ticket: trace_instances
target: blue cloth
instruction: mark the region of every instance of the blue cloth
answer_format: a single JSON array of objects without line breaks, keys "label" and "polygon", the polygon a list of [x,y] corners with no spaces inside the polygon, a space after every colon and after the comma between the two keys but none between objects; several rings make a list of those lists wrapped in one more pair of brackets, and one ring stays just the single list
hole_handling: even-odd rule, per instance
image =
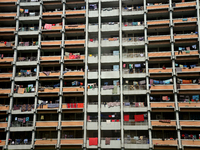
[{"label": "blue cloth", "polygon": [[164,82],[163,80],[164,84],[170,84],[170,80],[164,80]]},{"label": "blue cloth", "polygon": [[19,145],[21,141],[21,139],[16,139],[16,141]]},{"label": "blue cloth", "polygon": [[187,21],[187,18],[183,18],[185,19],[182,19],[182,21]]},{"label": "blue cloth", "polygon": [[153,80],[154,85],[155,84],[159,84],[160,82],[156,80]]},{"label": "blue cloth", "polygon": [[196,67],[196,65],[190,65],[191,69],[192,68]]},{"label": "blue cloth", "polygon": [[192,99],[198,101],[199,99],[199,95],[194,95],[193,94]]},{"label": "blue cloth", "polygon": [[28,143],[28,139],[24,139],[24,144],[27,144]]},{"label": "blue cloth", "polygon": [[183,65],[183,67],[187,67],[187,65]]},{"label": "blue cloth", "polygon": [[37,70],[38,69],[34,68],[34,72],[37,72]]},{"label": "blue cloth", "polygon": [[26,121],[29,121],[29,117],[26,117]]},{"label": "blue cloth", "polygon": [[141,67],[141,64],[135,64],[135,68],[137,68]]},{"label": "blue cloth", "polygon": [[175,64],[176,68],[178,65],[179,64]]},{"label": "blue cloth", "polygon": [[180,46],[178,50],[182,50],[182,46],[181,48]]}]

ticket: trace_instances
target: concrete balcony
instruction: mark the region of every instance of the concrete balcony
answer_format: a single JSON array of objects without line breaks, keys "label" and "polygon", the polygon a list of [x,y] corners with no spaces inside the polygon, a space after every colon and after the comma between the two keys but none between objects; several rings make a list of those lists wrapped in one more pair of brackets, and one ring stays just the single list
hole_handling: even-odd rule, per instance
[{"label": "concrete balcony", "polygon": [[127,149],[137,149],[135,150],[142,149],[149,149],[148,139],[138,140],[137,140],[133,138],[127,139],[129,138],[125,138],[125,142],[124,147]]},{"label": "concrete balcony", "polygon": [[160,9],[168,9],[169,8],[169,4],[162,4],[160,5],[159,4],[155,5],[147,6],[147,10]]},{"label": "concrete balcony", "polygon": [[121,147],[121,140],[119,139],[111,138],[110,140],[110,144],[108,145],[106,145],[106,143],[105,139],[101,139],[101,148],[110,149],[120,149]]},{"label": "concrete balcony", "polygon": [[31,131],[35,128],[32,126],[24,126],[22,127],[10,127],[10,131],[13,132],[19,132],[19,131],[23,132],[27,131]]},{"label": "concrete balcony", "polygon": [[38,2],[34,1],[28,1],[30,2],[23,0],[25,1],[20,1],[20,6],[33,6],[31,7],[35,6],[39,6],[40,4],[39,0]]},{"label": "concrete balcony", "polygon": [[18,35],[24,35],[22,36],[29,35],[38,35],[39,33],[39,31],[20,31],[19,30]]},{"label": "concrete balcony", "polygon": [[92,63],[98,63],[98,55],[91,55],[93,56],[88,56],[88,63],[94,64]]},{"label": "concrete balcony", "polygon": [[48,61],[59,61],[61,58],[61,56],[41,56],[40,59],[40,61],[45,61],[43,62]]},{"label": "concrete balcony", "polygon": [[124,112],[147,112],[147,108],[148,107],[144,106],[144,102],[143,105],[138,107],[134,106],[126,106],[122,107],[124,108]]},{"label": "concrete balcony", "polygon": [[127,38],[122,38],[122,45],[125,46],[135,46],[144,45],[145,44],[144,39],[144,37],[129,37]]},{"label": "concrete balcony", "polygon": [[89,103],[87,106],[87,111],[90,112],[97,112],[98,110],[98,103]]},{"label": "concrete balcony", "polygon": [[98,95],[98,88],[91,88],[93,89],[88,89],[88,95]]},{"label": "concrete balcony", "polygon": [[160,68],[149,68],[149,73],[152,74],[167,74],[172,73],[172,68],[168,68],[164,69]]},{"label": "concrete balcony", "polygon": [[61,45],[61,41],[41,41],[41,45],[44,46],[58,45]]},{"label": "concrete balcony", "polygon": [[181,34],[174,36],[175,41],[176,40],[187,39],[198,39],[198,34]]},{"label": "concrete balcony", "polygon": [[102,24],[101,30],[104,32],[107,31],[111,32],[109,31],[119,31],[119,22],[115,22],[114,24],[107,24],[109,23],[105,24]]},{"label": "concrete balcony", "polygon": [[83,127],[84,121],[62,121],[61,124],[62,127]]},{"label": "concrete balcony", "polygon": [[98,32],[98,26],[99,28],[98,24],[92,25],[94,24],[89,24],[89,32]]},{"label": "concrete balcony", "polygon": [[114,16],[118,16],[119,14],[119,8],[102,8],[101,15],[103,17]]},{"label": "concrete balcony", "polygon": [[168,26],[170,22],[169,18],[168,20],[152,20],[147,22],[147,24],[148,26],[153,25],[159,25],[168,24]]},{"label": "concrete balcony", "polygon": [[161,90],[164,91],[173,90],[173,85],[154,85],[156,86],[151,86],[150,90],[152,91],[153,90],[159,90],[157,91]]},{"label": "concrete balcony", "polygon": [[[104,130],[120,130],[120,122],[108,122],[110,123],[106,122],[101,122],[101,129]],[[105,119],[105,121],[106,121],[106,120]],[[111,121],[111,120],[110,119],[110,121]]]},{"label": "concrete balcony", "polygon": [[7,78],[11,78],[12,77],[12,73],[0,73],[0,79]]},{"label": "concrete balcony", "polygon": [[4,105],[6,106],[0,106],[0,112],[4,111],[8,111],[9,109],[9,105]]},{"label": "concrete balcony", "polygon": [[79,138],[81,139],[77,138],[73,138],[75,139],[61,139],[60,141],[60,145],[83,145],[83,139]]},{"label": "concrete balcony", "polygon": [[65,28],[67,30],[72,30],[81,29],[85,29],[85,25],[81,25],[83,24],[79,25],[81,24],[77,24],[73,25],[66,25]]},{"label": "concrete balcony", "polygon": [[13,97],[35,97],[35,93],[36,95],[35,91],[34,93],[25,93],[21,94],[19,93],[15,93],[14,92]]},{"label": "concrete balcony", "polygon": [[38,91],[38,93],[57,93],[61,90],[60,89],[59,87],[54,88],[56,89],[51,89],[45,88],[44,91]]},{"label": "concrete balcony", "polygon": [[192,102],[188,103],[190,102],[179,102],[178,105],[180,109],[183,108],[187,108],[185,109],[190,108],[195,108],[199,109],[200,107],[200,103]]},{"label": "concrete balcony", "polygon": [[200,85],[194,84],[181,84],[180,87],[179,91],[182,90],[200,90]]},{"label": "concrete balcony", "polygon": [[98,47],[99,43],[98,45],[98,40],[93,40],[95,41],[90,42],[92,41],[88,41],[88,47],[92,48],[93,47]]},{"label": "concrete balcony", "polygon": [[156,36],[148,36],[148,41],[157,41],[170,40],[170,35],[160,35]]},{"label": "concrete balcony", "polygon": [[0,147],[4,147],[6,144],[6,140],[1,140]]},{"label": "concrete balcony", "polygon": [[116,95],[120,94],[120,87],[118,86],[116,87],[112,85],[107,85],[105,86],[101,86],[104,88],[101,88],[101,95]]},{"label": "concrete balcony", "polygon": [[0,89],[0,94],[10,94],[11,90],[12,89]]},{"label": "concrete balcony", "polygon": [[[199,56],[199,54],[198,50],[190,50],[189,53],[186,53],[186,51],[181,51],[183,52],[178,54],[178,51],[175,51],[175,53],[176,59],[180,59],[178,58],[181,57],[186,56],[184,57],[191,56]],[[192,68],[190,69],[195,69],[193,68]],[[183,68],[182,70],[184,70]]]},{"label": "concrete balcony", "polygon": [[85,44],[85,40],[67,40],[66,42],[65,40],[65,45],[80,45]]},{"label": "concrete balcony", "polygon": [[[21,108],[18,110],[14,110],[13,108],[12,113],[13,114],[33,114],[34,112],[34,108],[31,109],[31,111],[24,111],[26,112],[22,111],[21,112]],[[42,107],[45,108],[45,105]]]},{"label": "concrete balcony", "polygon": [[143,8],[137,10],[135,9],[128,9],[122,8],[122,16],[133,15],[143,15],[144,13],[144,12]]},{"label": "concrete balcony", "polygon": [[34,51],[38,50],[38,46],[37,45],[35,46],[17,46],[17,50],[21,51],[22,50],[26,51],[31,50],[36,50]]},{"label": "concrete balcony", "polygon": [[180,126],[183,127],[193,127],[191,128],[196,127],[200,127],[200,121],[196,120],[180,120]]},{"label": "concrete balcony", "polygon": [[93,3],[98,2],[98,0],[89,0],[89,3]]},{"label": "concrete balcony", "polygon": [[155,120],[156,121],[151,121],[151,125],[155,127],[176,127],[176,121],[170,121],[169,123],[163,122],[162,122]]},{"label": "concrete balcony", "polygon": [[63,93],[66,92],[64,93],[69,92],[84,92],[84,88],[79,86],[80,87],[63,87]]},{"label": "concrete balcony", "polygon": [[[179,19],[173,19],[173,22],[174,24],[179,23],[184,23],[197,22],[197,18],[183,18],[185,19],[181,18]],[[187,20],[186,21],[186,19],[187,19]]]},{"label": "concrete balcony", "polygon": [[23,16],[19,17],[20,22],[21,21],[25,21],[29,20],[30,22],[30,20],[39,21],[39,16],[28,16],[26,17]]},{"label": "concrete balcony", "polygon": [[105,107],[102,103],[101,106],[101,112],[120,112],[120,108],[122,108],[120,106],[108,107],[108,105],[105,105]]},{"label": "concrete balcony", "polygon": [[18,66],[31,66],[35,65],[36,66],[37,65],[37,61],[17,61],[16,64]]},{"label": "concrete balcony", "polygon": [[161,139],[152,139],[152,142],[154,146],[178,146],[177,141],[178,140],[164,140],[164,141]]},{"label": "concrete balcony", "polygon": [[0,32],[12,32],[16,31],[16,28],[14,27],[1,27],[0,30]]},{"label": "concrete balcony", "polygon": [[0,122],[0,128],[6,128],[8,124],[7,122]]},{"label": "concrete balcony", "polygon": [[[53,110],[57,110],[59,106],[59,104],[57,103],[53,103],[58,106],[53,108],[52,108],[47,105],[49,104],[43,105],[43,107],[42,108],[38,107],[37,110],[51,110],[52,111]],[[50,105],[51,105],[51,104],[50,103]],[[40,112],[41,112],[42,111],[40,111]]]},{"label": "concrete balcony", "polygon": [[200,146],[200,141],[199,140],[185,139],[180,140],[182,141],[182,146],[185,147],[189,147],[189,149],[192,147],[196,147],[198,149]]},{"label": "concrete balcony", "polygon": [[110,69],[102,69],[101,74],[101,78],[104,79],[108,79],[119,78],[119,71],[117,71]]},{"label": "concrete balcony", "polygon": [[85,73],[82,71],[72,71],[64,73],[64,76],[70,76],[79,77],[83,77]]},{"label": "concrete balcony", "polygon": [[27,145],[21,144],[23,145],[8,145],[8,149],[14,149],[18,150],[16,149],[20,150],[24,149],[25,150],[33,148],[32,147],[32,145],[31,144]]},{"label": "concrete balcony", "polygon": [[123,69],[123,78],[145,78],[146,76],[145,69],[143,69],[143,72],[145,73],[139,73],[136,71],[134,70],[136,69],[133,69],[133,73],[129,73],[129,69]]},{"label": "concrete balcony", "polygon": [[98,71],[96,70],[92,70],[88,72],[88,79],[97,79],[98,77]]},{"label": "concrete balcony", "polygon": [[90,10],[89,13],[89,17],[92,17],[90,18],[94,17],[98,17],[98,10]]},{"label": "concrete balcony", "polygon": [[148,130],[148,120],[146,120],[142,122],[135,122],[135,120],[130,120],[128,121],[124,121],[124,130]]},{"label": "concrete balcony", "polygon": [[7,17],[14,17],[18,14],[14,13],[0,13],[0,17],[6,18]]},{"label": "concrete balcony", "polygon": [[67,10],[65,14],[67,15],[71,15],[84,14],[86,13],[86,10]]},{"label": "concrete balcony", "polygon": [[193,2],[188,2],[176,3],[175,7],[187,7],[196,6],[196,2],[195,1]]},{"label": "concrete balcony", "polygon": [[146,85],[134,85],[136,86],[132,85],[123,85],[123,89],[124,95],[133,95],[137,94],[135,95],[142,94],[146,94],[147,90],[146,92]]},{"label": "concrete balcony", "polygon": [[168,57],[171,62],[171,52],[151,52],[149,53],[148,54],[149,60],[151,61],[157,59],[157,58],[162,59]]},{"label": "concrete balcony", "polygon": [[56,11],[52,12],[43,12],[43,14],[41,15],[46,16],[61,16],[62,15],[62,11]]},{"label": "concrete balcony", "polygon": [[[171,102],[151,102],[150,105],[152,109],[173,109],[175,108],[175,104]],[[163,110],[159,110],[161,111]]]},{"label": "concrete balcony", "polygon": [[119,38],[117,37],[115,38],[103,38],[101,41],[101,46],[104,47],[118,47],[119,45]]},{"label": "concrete balcony", "polygon": [[41,127],[39,128],[43,127],[41,128],[53,127],[57,127],[58,126],[58,122],[56,121],[37,121],[36,123],[36,127]]},{"label": "concrete balcony", "polygon": [[119,55],[113,55],[112,53],[108,53],[106,54],[102,54],[101,59],[101,63],[106,63],[119,62]]},{"label": "concrete balcony", "polygon": [[145,57],[144,53],[140,52],[142,53],[123,53],[123,62],[145,62]]},{"label": "concrete balcony", "polygon": [[97,130],[98,128],[98,122],[87,122],[87,130]]},{"label": "concrete balcony", "polygon": [[98,149],[98,145],[89,145],[89,140],[87,140],[87,148],[90,149]]},{"label": "concrete balcony", "polygon": [[13,57],[5,57],[2,59],[0,59],[0,64],[9,63],[13,62]]},{"label": "concrete balcony", "polygon": [[0,3],[6,3],[17,2],[19,0],[8,0],[10,1],[6,0],[1,0]]},{"label": "concrete balcony", "polygon": [[[38,146],[53,146],[57,144],[57,139],[50,139],[44,140],[40,139],[36,139],[35,141],[35,145]],[[55,148],[55,147],[54,146],[54,148]]]}]

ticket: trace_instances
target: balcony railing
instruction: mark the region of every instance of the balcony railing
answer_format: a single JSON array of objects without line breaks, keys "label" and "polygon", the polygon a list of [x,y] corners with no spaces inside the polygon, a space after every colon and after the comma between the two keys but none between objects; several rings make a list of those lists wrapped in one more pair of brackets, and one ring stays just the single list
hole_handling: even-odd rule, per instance
[{"label": "balcony railing", "polygon": [[1,105],[0,107],[0,111],[5,111],[9,110],[9,105],[4,105],[6,106]]},{"label": "balcony railing", "polygon": [[176,3],[176,5],[174,6],[179,7],[183,7],[192,6],[196,6],[196,1],[192,2],[188,2]]},{"label": "balcony railing", "polygon": [[60,144],[63,145],[82,145],[83,143],[83,139],[81,138],[69,138],[65,139],[61,139]]},{"label": "balcony railing", "polygon": [[15,31],[17,29],[14,27],[0,27],[0,32],[6,31],[4,32],[11,31]]},{"label": "balcony railing", "polygon": [[[123,69],[123,74],[128,74],[141,73],[146,73],[146,69],[144,68],[140,69],[132,69],[130,73],[130,69]],[[132,70],[133,70],[133,71],[132,72]]]},{"label": "balcony railing", "polygon": [[147,138],[145,138],[141,140],[139,139],[139,135],[137,138],[124,138],[124,143],[127,144],[149,144],[149,142]]},{"label": "balcony railing", "polygon": [[12,140],[11,145],[30,145],[32,140],[30,139],[14,139],[16,140]]},{"label": "balcony railing", "polygon": [[31,121],[26,121],[25,123],[16,121],[14,121],[11,123],[11,127],[29,127],[33,126],[33,122]]},{"label": "balcony railing", "polygon": [[40,2],[40,0],[20,0],[20,2]]},{"label": "balcony railing", "polygon": [[17,61],[37,61],[37,57],[32,57],[34,56],[30,57],[19,57],[18,56]]},{"label": "balcony railing", "polygon": [[179,18],[173,19],[173,23],[178,23],[191,22],[196,22],[197,20],[197,18],[196,17],[193,17],[189,18]]},{"label": "balcony railing", "polygon": [[149,73],[172,73],[172,68],[168,68],[164,69],[160,68],[149,68]]},{"label": "balcony railing", "polygon": [[38,27],[21,27],[20,26],[19,31],[38,31]]},{"label": "balcony railing", "polygon": [[124,125],[133,126],[144,126],[148,125],[148,120],[144,120],[143,122],[137,122],[133,119],[129,119],[129,121],[124,121],[123,125],[124,123]]},{"label": "balcony railing", "polygon": [[57,143],[57,139],[52,139],[54,138],[48,139],[45,138],[44,140],[42,139],[35,139],[35,145],[43,145],[41,146],[46,145],[56,145]]},{"label": "balcony railing", "polygon": [[140,90],[146,90],[146,85],[123,85],[123,90],[126,91]]},{"label": "balcony railing", "polygon": [[169,24],[170,22],[170,20],[168,19],[164,19],[166,20],[149,20],[147,23],[147,25],[151,25],[162,24]]},{"label": "balcony railing", "polygon": [[35,41],[31,42],[19,42],[19,46],[37,46],[38,45],[38,41]]},{"label": "balcony railing", "polygon": [[136,6],[136,9],[133,8],[135,7],[123,7],[122,11],[126,11],[124,12],[129,11],[140,11],[144,10],[144,7],[142,6]]},{"label": "balcony railing", "polygon": [[152,5],[148,5],[151,3],[147,3],[147,9],[150,9],[148,10],[153,9],[158,9],[169,8],[169,4],[155,3]]},{"label": "balcony railing", "polygon": [[141,53],[123,53],[123,58],[134,58],[137,57],[135,58],[140,57],[145,57],[145,55],[142,51]]},{"label": "balcony railing", "polygon": [[154,146],[155,145],[164,145],[162,146],[169,145],[174,146],[178,145],[177,142],[177,140],[172,140],[168,139],[163,141],[162,139],[153,139],[152,141]]},{"label": "balcony railing", "polygon": [[126,38],[122,38],[122,41],[125,42],[137,42],[144,41],[144,37],[128,37]]},{"label": "balcony railing", "polygon": [[21,18],[22,17],[26,17],[39,16],[39,12],[30,12],[28,13],[20,13]]}]

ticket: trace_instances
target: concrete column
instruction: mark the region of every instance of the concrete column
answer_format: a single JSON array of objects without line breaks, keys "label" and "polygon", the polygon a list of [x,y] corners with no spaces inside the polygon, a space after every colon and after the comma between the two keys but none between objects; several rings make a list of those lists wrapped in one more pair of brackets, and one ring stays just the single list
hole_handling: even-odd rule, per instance
[{"label": "concrete column", "polygon": [[[196,48],[200,50],[200,12],[199,8],[200,10],[199,4],[200,6],[199,1],[200,0],[196,0],[196,4],[197,14],[197,18],[198,30],[198,34],[199,40],[198,38],[199,44],[199,48]],[[199,57],[200,59],[200,54]]]},{"label": "concrete column", "polygon": [[88,65],[88,14],[89,16],[88,8],[89,10],[88,4],[88,0],[86,0],[86,16],[85,14],[86,19],[85,34],[85,42],[86,40],[85,45],[85,87],[84,94],[85,92],[84,97],[84,132],[83,139],[84,137],[84,142],[83,146],[85,150],[86,149],[87,143],[87,87],[88,81],[87,83],[88,71],[87,67]]},{"label": "concrete column", "polygon": [[99,1],[99,9],[98,14],[99,12],[98,21],[98,43],[99,41],[98,45],[99,43],[98,48],[98,147],[102,146],[101,145],[101,1]]},{"label": "concrete column", "polygon": [[122,47],[122,0],[119,0],[119,28],[120,26],[119,35],[120,48],[119,46],[120,53],[119,51],[120,57],[120,95],[121,109],[120,114],[121,112],[121,146],[123,150],[124,147],[124,136],[123,121],[124,120],[123,117],[124,119],[123,112],[123,69],[122,71],[123,67],[122,60],[123,60]]}]

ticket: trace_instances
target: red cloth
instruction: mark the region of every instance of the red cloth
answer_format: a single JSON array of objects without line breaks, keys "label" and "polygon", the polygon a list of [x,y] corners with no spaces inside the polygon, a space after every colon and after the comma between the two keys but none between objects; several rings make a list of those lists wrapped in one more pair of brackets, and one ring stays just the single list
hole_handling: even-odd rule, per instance
[{"label": "red cloth", "polygon": [[136,122],[144,121],[144,115],[143,114],[141,115],[134,115],[135,121]]},{"label": "red cloth", "polygon": [[55,24],[52,24],[52,26],[55,26]]},{"label": "red cloth", "polygon": [[90,120],[90,116],[87,116],[87,121],[89,121]]},{"label": "red cloth", "polygon": [[70,104],[71,108],[74,108],[73,103]]},{"label": "red cloth", "polygon": [[94,145],[98,145],[98,138],[97,137],[95,138],[89,138],[89,146]]},{"label": "red cloth", "polygon": [[84,103],[78,103],[78,108],[83,108],[84,107]]},{"label": "red cloth", "polygon": [[112,116],[113,115],[109,115],[107,116],[111,118]]},{"label": "red cloth", "polygon": [[115,120],[112,120],[112,122],[115,122]]},{"label": "red cloth", "polygon": [[124,116],[124,121],[129,121],[129,116],[130,115],[126,114]]},{"label": "red cloth", "polygon": [[119,122],[119,119],[117,119],[116,122]]},{"label": "red cloth", "polygon": [[76,107],[77,105],[75,102],[74,104],[74,108],[78,108]]},{"label": "red cloth", "polygon": [[5,40],[4,44],[6,45],[7,42]]},{"label": "red cloth", "polygon": [[67,108],[70,108],[70,104],[68,102],[67,104]]},{"label": "red cloth", "polygon": [[93,42],[93,39],[90,39],[90,42]]}]

